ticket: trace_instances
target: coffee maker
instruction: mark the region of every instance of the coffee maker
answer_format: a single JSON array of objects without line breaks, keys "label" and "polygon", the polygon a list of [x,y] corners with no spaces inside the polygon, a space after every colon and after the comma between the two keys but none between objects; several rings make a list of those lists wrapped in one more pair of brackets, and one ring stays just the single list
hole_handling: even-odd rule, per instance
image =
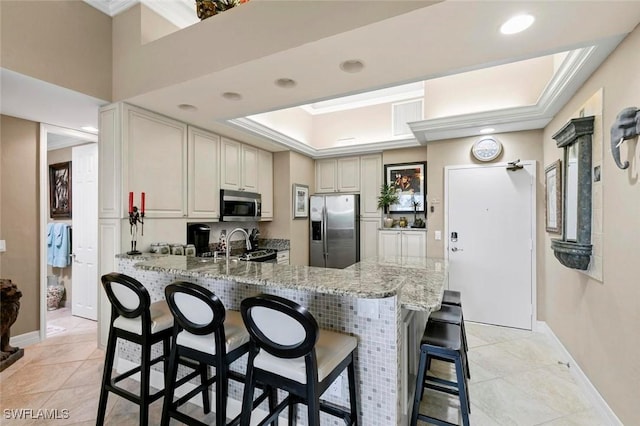
[{"label": "coffee maker", "polygon": [[196,256],[200,257],[210,252],[209,247],[210,228],[208,225],[199,223],[193,223],[187,225],[187,244],[194,244],[196,251]]}]

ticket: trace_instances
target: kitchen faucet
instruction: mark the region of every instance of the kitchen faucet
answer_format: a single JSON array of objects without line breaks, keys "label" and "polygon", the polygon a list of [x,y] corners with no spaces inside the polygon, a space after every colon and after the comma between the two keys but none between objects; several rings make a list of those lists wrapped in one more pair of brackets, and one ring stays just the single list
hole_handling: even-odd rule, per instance
[{"label": "kitchen faucet", "polygon": [[247,250],[251,250],[251,244],[249,234],[244,229],[240,228],[235,228],[227,235],[226,256],[227,269],[229,265],[230,250],[231,244],[231,238],[234,233],[238,231],[242,232],[245,235],[246,245]]}]

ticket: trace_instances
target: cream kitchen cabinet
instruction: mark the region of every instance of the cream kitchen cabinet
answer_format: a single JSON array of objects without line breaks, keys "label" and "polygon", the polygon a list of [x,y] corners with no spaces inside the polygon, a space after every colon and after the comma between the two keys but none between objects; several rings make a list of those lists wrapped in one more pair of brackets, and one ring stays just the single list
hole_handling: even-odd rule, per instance
[{"label": "cream kitchen cabinet", "polygon": [[273,153],[262,150],[258,150],[258,191],[261,195],[261,201],[262,205],[261,214],[261,220],[273,220]]},{"label": "cream kitchen cabinet", "polygon": [[347,157],[343,158],[316,160],[316,193],[345,192],[360,192],[360,157]]},{"label": "cream kitchen cabinet", "polygon": [[[179,218],[187,216],[187,124],[126,104],[123,106],[122,139],[123,189],[124,193],[134,192],[134,205],[139,207],[140,193],[146,192],[146,207],[145,216],[151,218]],[[122,201],[122,218],[127,216],[128,204]]]},{"label": "cream kitchen cabinet", "polygon": [[277,264],[280,264],[287,265],[290,263],[289,250],[283,250],[277,252]]},{"label": "cream kitchen cabinet", "polygon": [[380,218],[373,219],[371,218],[362,218],[360,221],[360,258],[363,260],[376,257],[378,248],[378,229],[380,226]]},{"label": "cream kitchen cabinet", "polygon": [[381,216],[381,210],[377,207],[380,190],[383,181],[382,162],[382,156],[378,154],[374,155],[360,156],[360,213],[362,218],[377,218],[378,222]]},{"label": "cream kitchen cabinet", "polygon": [[252,192],[258,192],[258,149],[223,137],[221,139],[220,188]]},{"label": "cream kitchen cabinet", "polygon": [[189,127],[188,132],[188,217],[193,218],[201,218],[218,219],[220,211],[219,175],[220,151],[220,136],[197,128]]},{"label": "cream kitchen cabinet", "polygon": [[427,232],[422,230],[389,229],[391,230],[379,230],[378,235],[378,255],[383,258],[406,257],[426,257],[426,240]]}]

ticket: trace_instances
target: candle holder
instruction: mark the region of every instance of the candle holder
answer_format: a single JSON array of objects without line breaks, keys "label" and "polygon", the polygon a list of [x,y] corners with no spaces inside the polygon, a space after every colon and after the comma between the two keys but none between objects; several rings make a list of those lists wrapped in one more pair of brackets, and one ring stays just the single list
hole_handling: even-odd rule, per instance
[{"label": "candle holder", "polygon": [[144,212],[139,212],[137,207],[133,205],[132,211],[129,212],[129,217],[131,240],[131,251],[126,252],[129,255],[138,255],[142,253],[136,249],[137,239],[138,223],[142,224],[141,225],[141,236],[145,235],[144,234]]}]

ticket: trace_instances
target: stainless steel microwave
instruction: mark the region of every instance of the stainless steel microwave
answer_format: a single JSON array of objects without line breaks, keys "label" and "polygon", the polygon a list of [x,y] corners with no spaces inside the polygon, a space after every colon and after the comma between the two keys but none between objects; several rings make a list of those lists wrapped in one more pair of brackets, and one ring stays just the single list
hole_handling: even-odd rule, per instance
[{"label": "stainless steel microwave", "polygon": [[260,220],[261,214],[261,194],[242,191],[225,190],[223,188],[220,192],[220,221],[256,221]]}]

